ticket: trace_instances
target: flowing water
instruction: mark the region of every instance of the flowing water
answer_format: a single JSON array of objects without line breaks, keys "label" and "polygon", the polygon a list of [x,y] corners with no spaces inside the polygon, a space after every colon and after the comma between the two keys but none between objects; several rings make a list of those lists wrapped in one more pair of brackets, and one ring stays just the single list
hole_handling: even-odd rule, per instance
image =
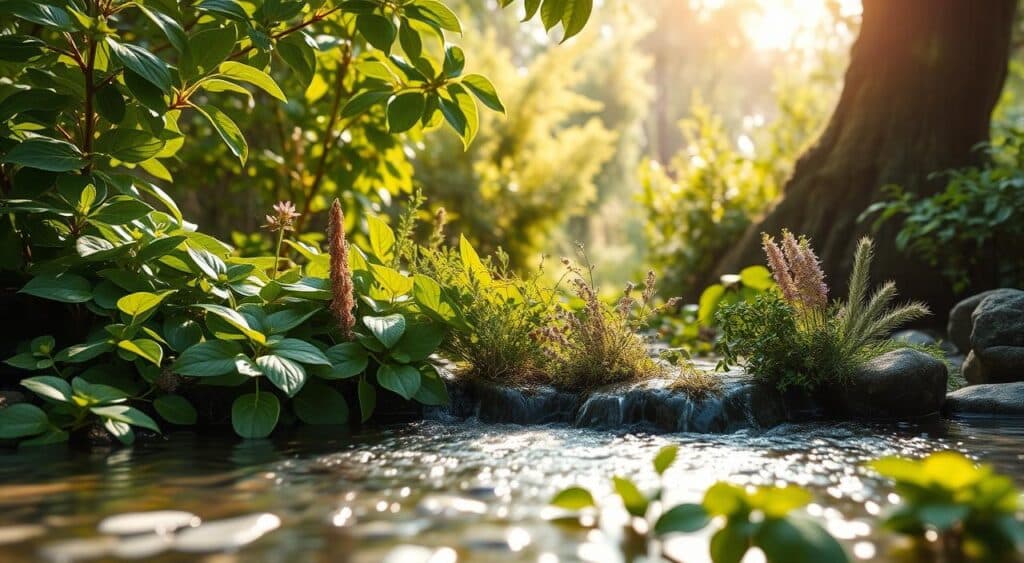
[{"label": "flowing water", "polygon": [[[645,549],[614,523],[618,511],[610,510],[601,527],[589,529],[568,523],[544,504],[558,488],[581,483],[602,497],[610,494],[609,479],[613,474],[633,476],[644,488],[658,484],[649,460],[663,444],[680,444],[679,462],[665,476],[669,501],[696,501],[710,484],[721,479],[750,484],[795,483],[811,488],[816,500],[808,509],[860,559],[893,560],[890,542],[877,528],[877,514],[896,499],[887,485],[861,467],[864,461],[888,454],[919,456],[935,450],[955,449],[992,464],[1024,485],[1024,421],[934,421],[924,424],[872,425],[842,424],[791,424],[764,431],[743,431],[726,435],[636,433],[589,430],[560,425],[533,426],[429,421],[355,433],[337,428],[303,428],[271,441],[241,441],[227,435],[177,433],[168,439],[131,448],[76,452],[61,447],[0,453],[0,561],[43,560],[65,561],[146,558],[169,561],[485,561],[624,561]],[[100,523],[107,516],[158,510],[190,511],[199,519],[164,514],[162,527],[187,526],[177,533],[129,535],[138,519]],[[667,557],[688,561],[707,560],[706,535],[681,536],[662,546]]]}]

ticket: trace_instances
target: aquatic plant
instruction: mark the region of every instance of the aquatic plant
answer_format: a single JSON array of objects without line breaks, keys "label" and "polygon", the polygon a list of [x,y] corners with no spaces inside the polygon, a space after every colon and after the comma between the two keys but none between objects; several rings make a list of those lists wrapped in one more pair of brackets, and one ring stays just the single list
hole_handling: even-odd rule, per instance
[{"label": "aquatic plant", "polygon": [[[633,528],[656,538],[681,533],[695,533],[715,523],[717,528],[710,541],[710,558],[716,563],[739,562],[750,548],[757,547],[763,552],[767,561],[777,563],[820,563],[845,562],[850,560],[840,544],[821,526],[806,516],[794,512],[811,502],[811,493],[795,485],[744,487],[720,481],[707,490],[700,504],[688,503],[666,508],[662,506],[664,484],[647,495],[629,478],[617,476],[612,478],[615,494],[631,517],[645,521],[645,526]],[[571,487],[556,493],[550,504],[569,510],[579,510],[599,507],[591,491],[581,487]],[[678,456],[678,446],[669,445],[660,449],[653,461],[654,469],[661,478]]]},{"label": "aquatic plant", "polygon": [[723,356],[722,367],[740,363],[757,376],[784,388],[791,386],[814,388],[826,382],[848,382],[865,362],[901,345],[885,338],[895,328],[929,314],[926,305],[914,302],[893,306],[897,293],[894,283],[888,282],[868,296],[873,243],[866,237],[857,246],[847,300],[828,304],[828,288],[818,260],[808,240],[784,231],[782,246],[766,234],[763,239],[766,256],[778,289],[722,308],[716,316],[722,333],[719,349]]},{"label": "aquatic plant", "polygon": [[926,542],[929,534],[937,534],[941,548],[953,555],[980,561],[998,561],[1024,546],[1024,522],[1019,514],[1023,507],[1021,494],[1010,477],[996,473],[990,465],[978,465],[958,452],[936,452],[919,461],[896,457],[887,457],[870,462],[867,466],[893,481],[901,501],[885,514],[884,525],[891,530]]}]

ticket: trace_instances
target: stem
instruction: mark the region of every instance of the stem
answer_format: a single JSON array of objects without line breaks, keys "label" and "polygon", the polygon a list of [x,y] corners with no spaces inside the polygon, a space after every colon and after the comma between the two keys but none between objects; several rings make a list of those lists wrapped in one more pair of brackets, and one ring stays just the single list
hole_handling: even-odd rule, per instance
[{"label": "stem", "polygon": [[284,230],[283,226],[278,230],[278,235],[274,257],[274,263],[272,275],[271,279],[276,280],[278,274],[279,268],[279,263],[282,245],[283,244],[284,234],[285,228]]},{"label": "stem", "polygon": [[[86,64],[84,71],[85,79],[85,107],[84,105],[85,118],[82,148],[84,153],[88,155],[92,153],[92,146],[94,131],[94,116],[93,100],[95,92],[95,85],[93,80],[93,76],[95,65],[96,51],[96,41],[92,38],[88,38],[88,54]],[[91,168],[91,161],[85,168],[87,173]]]},{"label": "stem", "polygon": [[[341,7],[335,7],[325,12],[314,14],[310,19],[294,25],[279,32],[272,34],[271,38],[276,40],[307,27],[324,19],[335,12],[339,11]],[[236,59],[253,50],[256,45],[249,45],[249,46],[234,52],[229,57],[229,59]]]}]

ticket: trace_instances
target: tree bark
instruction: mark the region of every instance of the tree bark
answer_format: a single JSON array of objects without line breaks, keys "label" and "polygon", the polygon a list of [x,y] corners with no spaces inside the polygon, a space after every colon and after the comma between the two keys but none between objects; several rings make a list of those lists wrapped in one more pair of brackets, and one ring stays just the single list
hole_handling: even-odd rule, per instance
[{"label": "tree bark", "polygon": [[[833,297],[845,295],[854,246],[861,236],[870,234],[870,222],[858,223],[856,218],[872,203],[883,198],[882,187],[892,183],[926,196],[944,188],[942,178],[929,177],[932,173],[976,163],[981,155],[972,148],[989,139],[990,119],[1006,78],[1016,0],[864,0],[861,32],[853,46],[842,93],[832,117],[817,142],[798,161],[778,203],[761,221],[752,226],[719,264],[714,275],[735,272],[748,265],[763,262],[759,242],[760,232],[776,234],[783,228],[811,237],[829,278]],[[898,250],[894,243],[899,221],[891,221],[873,234],[876,243],[875,282],[893,278],[904,297],[927,301],[936,313],[933,321],[942,322],[955,298],[950,285],[935,271]]]}]

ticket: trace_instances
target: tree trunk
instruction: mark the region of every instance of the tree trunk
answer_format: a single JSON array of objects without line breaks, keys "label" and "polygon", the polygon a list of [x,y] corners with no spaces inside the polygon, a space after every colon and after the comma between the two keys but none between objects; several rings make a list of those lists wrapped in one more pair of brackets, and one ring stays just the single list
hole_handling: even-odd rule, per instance
[{"label": "tree trunk", "polygon": [[[739,243],[720,261],[715,275],[734,272],[748,265],[763,262],[759,241],[761,231],[776,234],[783,228],[811,237],[824,265],[834,296],[844,296],[855,244],[859,237],[870,233],[870,220],[858,224],[857,217],[872,203],[882,198],[882,187],[895,183],[920,194],[933,194],[945,186],[941,178],[928,178],[931,173],[975,163],[980,155],[972,148],[989,138],[991,113],[1000,95],[1006,75],[1016,0],[864,0],[861,33],[853,46],[843,92],[828,125],[816,143],[798,161],[781,199],[762,221],[749,228]],[[928,302],[937,315],[931,321],[942,322],[954,298],[950,285],[936,272],[894,248],[898,221],[891,221],[873,235],[876,241],[875,282],[888,278],[895,280],[903,296]]]}]

